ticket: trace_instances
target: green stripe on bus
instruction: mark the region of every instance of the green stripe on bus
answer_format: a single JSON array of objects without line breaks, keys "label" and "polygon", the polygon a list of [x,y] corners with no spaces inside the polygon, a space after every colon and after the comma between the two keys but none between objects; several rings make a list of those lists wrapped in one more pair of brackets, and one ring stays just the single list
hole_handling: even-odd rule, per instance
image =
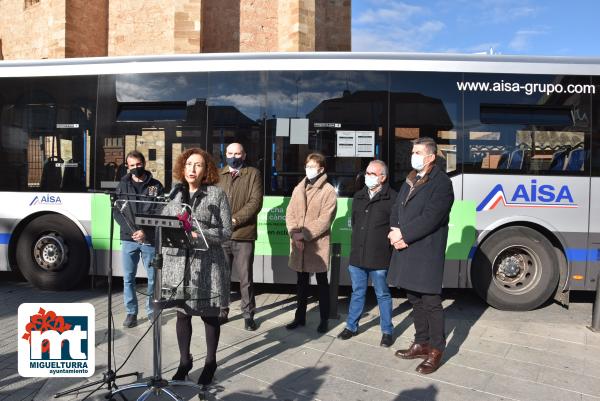
[{"label": "green stripe on bus", "polygon": [[[290,247],[289,238],[286,227],[285,220],[286,209],[291,197],[275,196],[265,196],[263,200],[263,206],[261,211],[258,216],[257,233],[257,240],[255,246],[255,254],[260,255],[283,256],[289,255]],[[350,223],[352,198],[341,198],[337,200],[337,211],[335,219],[332,226],[332,234],[331,239],[332,243],[341,243],[342,256],[348,256],[350,251],[351,228]]]},{"label": "green stripe on bus", "polygon": [[[255,250],[255,255],[285,256],[289,255],[289,239],[285,223],[285,213],[290,197],[274,196],[264,196],[263,207],[258,216],[258,235]],[[475,241],[476,205],[475,201],[455,201],[450,216],[449,234],[446,252],[446,258],[450,260],[466,260]],[[339,198],[337,202],[337,212],[332,227],[331,242],[341,244],[342,256],[349,256],[351,239],[351,223],[350,225],[352,202],[352,198]]]},{"label": "green stripe on bus", "polygon": [[[257,227],[258,235],[255,248],[255,255],[274,256],[288,256],[290,247],[285,221],[285,214],[290,198],[281,196],[264,196],[262,209],[258,216],[258,223]],[[455,201],[450,216],[450,224],[446,256],[447,260],[466,260],[476,238],[476,201]],[[110,199],[108,195],[95,193],[92,197],[92,245],[95,250],[109,250],[110,208]],[[350,222],[352,202],[352,198],[338,198],[337,203],[337,212],[332,227],[331,242],[341,244],[342,256],[350,256],[351,226]],[[120,250],[119,227],[116,221],[114,225],[113,250]]]},{"label": "green stripe on bus", "polygon": [[450,214],[449,231],[446,252],[446,260],[467,260],[472,247],[475,243],[476,237],[476,202],[470,200],[466,201],[455,201]]},{"label": "green stripe on bus", "polygon": [[[103,194],[93,194],[92,199],[92,245],[95,250],[109,250],[110,216],[110,199],[109,195]],[[120,250],[119,226],[115,221],[114,225],[113,236],[113,250]]]}]

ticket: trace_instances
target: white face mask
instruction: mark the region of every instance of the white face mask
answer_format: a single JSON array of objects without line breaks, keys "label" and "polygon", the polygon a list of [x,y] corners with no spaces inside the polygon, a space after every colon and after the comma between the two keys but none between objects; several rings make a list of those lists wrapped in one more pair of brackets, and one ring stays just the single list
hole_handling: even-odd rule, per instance
[{"label": "white face mask", "polygon": [[429,162],[427,163],[424,162],[424,158],[427,156],[415,154],[412,154],[411,159],[411,164],[412,168],[413,168],[419,172],[422,171]]},{"label": "white face mask", "polygon": [[365,177],[365,184],[371,191],[379,185],[379,176],[367,175]]},{"label": "white face mask", "polygon": [[319,172],[317,168],[312,168],[308,167],[306,168],[305,169],[306,173],[306,177],[310,180],[311,180],[316,177],[319,173]]}]

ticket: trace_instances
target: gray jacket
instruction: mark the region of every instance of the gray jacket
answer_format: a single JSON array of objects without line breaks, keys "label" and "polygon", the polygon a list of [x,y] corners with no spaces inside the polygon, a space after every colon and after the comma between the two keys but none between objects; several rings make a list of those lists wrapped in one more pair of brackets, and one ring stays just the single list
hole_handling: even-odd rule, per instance
[{"label": "gray jacket", "polygon": [[[163,287],[168,286],[174,287],[188,285],[195,295],[185,303],[184,312],[191,315],[212,316],[219,316],[220,308],[228,306],[229,302],[230,282],[230,268],[226,260],[221,244],[225,241],[230,239],[232,232],[230,207],[225,192],[219,187],[212,185],[202,185],[191,200],[193,215],[199,222],[209,247],[206,251],[180,249],[164,247],[162,251],[163,257]],[[180,191],[175,197],[163,210],[164,215],[175,215],[181,211],[182,194]],[[189,266],[186,272],[186,253]]]}]

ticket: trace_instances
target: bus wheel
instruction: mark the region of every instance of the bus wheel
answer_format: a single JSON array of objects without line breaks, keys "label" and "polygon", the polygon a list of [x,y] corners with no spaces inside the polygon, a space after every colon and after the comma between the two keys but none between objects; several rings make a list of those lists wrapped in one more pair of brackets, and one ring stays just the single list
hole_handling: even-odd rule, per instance
[{"label": "bus wheel", "polygon": [[28,281],[40,289],[51,290],[65,290],[73,288],[87,275],[89,266],[89,252],[87,244],[79,229],[69,220],[61,216],[53,214],[48,214],[32,220],[24,229],[18,239],[16,250],[16,259],[19,270]]},{"label": "bus wheel", "polygon": [[475,254],[471,269],[471,278],[473,286],[479,295],[490,305],[498,309],[519,311],[535,309],[548,300],[555,290],[559,280],[559,267],[555,258],[555,251],[552,244],[546,237],[537,231],[526,227],[509,227],[493,234],[483,242]]}]

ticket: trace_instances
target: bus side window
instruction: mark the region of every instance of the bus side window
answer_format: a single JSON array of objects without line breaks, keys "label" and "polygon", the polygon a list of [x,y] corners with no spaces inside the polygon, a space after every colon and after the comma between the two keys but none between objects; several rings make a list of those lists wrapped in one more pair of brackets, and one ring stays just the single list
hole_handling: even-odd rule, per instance
[{"label": "bus side window", "polygon": [[509,166],[511,153],[508,151],[504,151],[500,156],[497,166],[498,169],[507,169]]},{"label": "bus side window", "polygon": [[116,171],[116,174],[115,181],[120,181],[122,177],[126,175],[128,171],[127,165],[125,163],[121,163],[118,167]]},{"label": "bus side window", "polygon": [[525,161],[526,153],[524,149],[516,149],[511,152],[509,165],[508,168],[512,170],[522,170],[525,164]]},{"label": "bus side window", "polygon": [[570,148],[564,148],[566,149],[561,149],[553,153],[551,162],[549,168],[550,171],[562,171],[566,166],[567,156],[570,150]]},{"label": "bus side window", "polygon": [[568,160],[563,170],[570,171],[583,171],[584,167],[584,163],[586,159],[586,151],[582,148],[576,148],[571,150],[568,157]]},{"label": "bus side window", "polygon": [[40,189],[47,191],[57,191],[61,188],[62,177],[60,164],[64,162],[62,159],[56,156],[51,156],[44,162],[40,184]]},{"label": "bus side window", "polygon": [[64,170],[61,186],[61,190],[72,192],[81,191],[85,191],[85,178],[83,174],[83,169],[81,163],[71,159],[66,163]]}]

